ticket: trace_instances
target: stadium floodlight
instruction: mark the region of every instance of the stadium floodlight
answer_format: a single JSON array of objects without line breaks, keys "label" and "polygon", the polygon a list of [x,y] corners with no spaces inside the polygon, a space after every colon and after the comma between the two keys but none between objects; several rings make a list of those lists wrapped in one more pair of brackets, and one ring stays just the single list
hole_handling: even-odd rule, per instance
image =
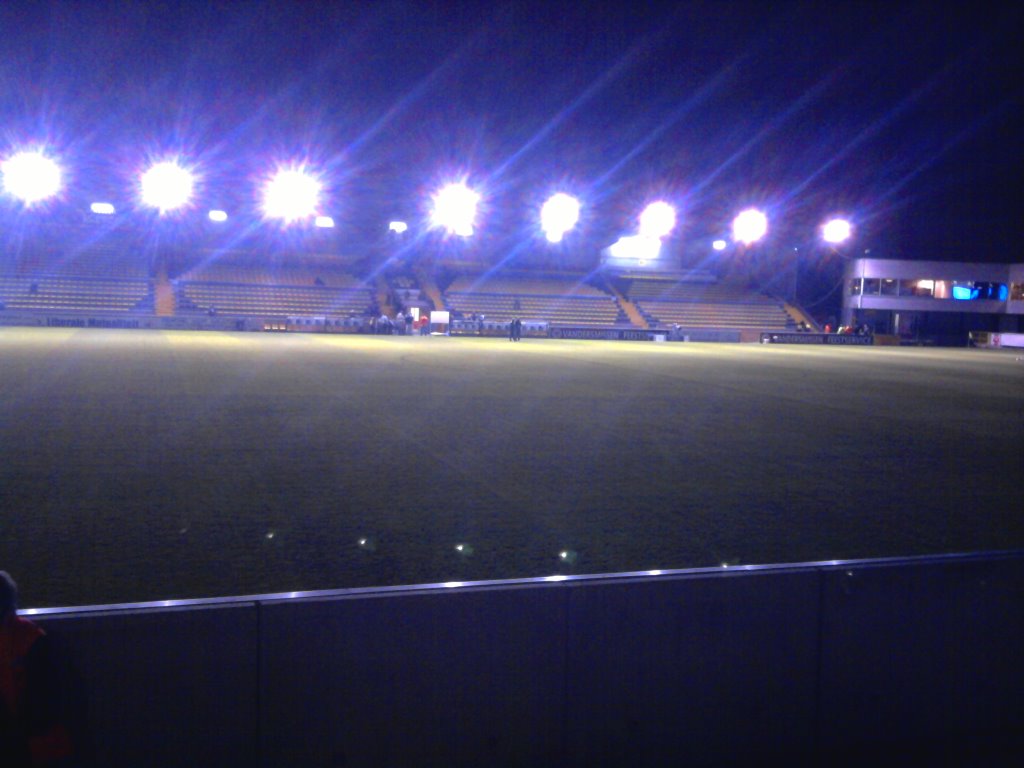
[{"label": "stadium floodlight", "polygon": [[397,234],[402,234],[408,230],[408,226],[405,221],[391,221],[390,220],[388,230]]},{"label": "stadium floodlight", "polygon": [[565,233],[573,229],[578,221],[580,213],[580,203],[576,198],[564,193],[557,193],[547,200],[541,210],[541,226],[549,242],[556,243],[562,240]]},{"label": "stadium floodlight", "polygon": [[193,192],[194,180],[191,172],[172,161],[164,161],[153,164],[140,178],[141,197],[143,204],[157,209],[161,214],[184,207],[190,202]]},{"label": "stadium floodlight", "polygon": [[647,206],[641,214],[639,222],[639,233],[642,237],[657,238],[662,238],[668,235],[676,225],[676,213],[673,207],[664,201],[657,201]]},{"label": "stadium floodlight", "polygon": [[288,223],[313,216],[320,203],[321,184],[316,178],[299,169],[285,169],[277,172],[266,184],[263,191],[263,213],[268,218],[280,219]]},{"label": "stadium floodlight", "polygon": [[825,242],[831,244],[839,244],[846,241],[852,235],[852,226],[850,222],[844,219],[836,218],[828,221],[822,227],[822,237]]},{"label": "stadium floodlight", "polygon": [[208,216],[211,221],[221,223],[227,221],[228,217],[227,213],[225,211],[217,209],[209,210]]},{"label": "stadium floodlight", "polygon": [[766,235],[768,227],[768,221],[764,213],[756,209],[747,209],[738,214],[733,223],[733,237],[735,241],[748,245],[755,243]]},{"label": "stadium floodlight", "polygon": [[431,215],[431,221],[434,226],[443,228],[449,233],[464,237],[472,236],[477,205],[480,198],[479,194],[462,183],[453,183],[442,188],[433,196],[433,209]]},{"label": "stadium floodlight", "polygon": [[727,242],[723,239],[716,239],[712,244],[713,249],[717,251],[725,250],[727,246]]},{"label": "stadium floodlight", "polygon": [[324,215],[317,215],[314,222],[317,228],[332,228],[336,225],[332,217]]},{"label": "stadium floodlight", "polygon": [[94,202],[90,205],[90,209],[94,214],[105,215],[111,215],[115,213],[115,206],[108,202]]},{"label": "stadium floodlight", "polygon": [[55,161],[38,152],[20,152],[3,161],[0,165],[3,177],[3,187],[6,192],[28,205],[48,199],[58,193],[61,188],[61,170]]},{"label": "stadium floodlight", "polygon": [[659,255],[661,246],[661,240],[653,237],[635,236],[622,237],[608,248],[608,253],[616,259],[628,259],[643,263],[657,259]]}]

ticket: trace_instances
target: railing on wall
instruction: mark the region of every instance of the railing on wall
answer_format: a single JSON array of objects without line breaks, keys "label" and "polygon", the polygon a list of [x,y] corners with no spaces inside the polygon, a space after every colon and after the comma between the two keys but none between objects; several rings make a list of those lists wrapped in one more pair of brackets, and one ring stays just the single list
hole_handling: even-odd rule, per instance
[{"label": "railing on wall", "polygon": [[1024,750],[1024,663],[1024,552],[1012,552],[772,566],[755,566],[264,595],[247,597],[25,611],[50,633],[64,671],[66,709],[84,761],[96,765],[543,766],[749,764],[778,759],[853,764],[933,759],[995,764]]}]

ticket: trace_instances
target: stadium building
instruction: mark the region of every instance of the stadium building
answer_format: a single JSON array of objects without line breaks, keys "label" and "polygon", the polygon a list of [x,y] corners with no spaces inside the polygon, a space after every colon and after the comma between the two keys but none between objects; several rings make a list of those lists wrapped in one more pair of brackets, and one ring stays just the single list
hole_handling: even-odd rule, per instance
[{"label": "stadium building", "polygon": [[846,325],[868,324],[877,333],[898,335],[901,339],[930,341],[949,344],[963,344],[970,333],[1024,334],[1024,264],[989,264],[958,262],[912,261],[863,258],[850,261],[846,267],[842,322]]}]

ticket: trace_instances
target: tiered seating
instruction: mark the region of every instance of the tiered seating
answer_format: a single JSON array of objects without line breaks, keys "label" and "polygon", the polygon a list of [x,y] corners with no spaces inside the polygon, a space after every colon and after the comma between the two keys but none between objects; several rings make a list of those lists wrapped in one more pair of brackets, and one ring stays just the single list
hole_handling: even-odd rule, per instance
[{"label": "tiered seating", "polygon": [[194,268],[175,281],[178,311],[215,312],[224,314],[266,317],[319,316],[341,317],[366,314],[373,301],[371,290],[354,276],[335,267],[314,265],[279,267],[214,263]]},{"label": "tiered seating", "polygon": [[246,285],[275,285],[333,287],[348,287],[360,282],[350,274],[333,266],[292,265],[284,266],[271,265],[267,266],[213,262],[193,268],[179,278],[184,281],[197,282],[231,283]]},{"label": "tiered seating", "polygon": [[149,287],[147,281],[118,279],[45,277],[39,279],[20,277],[0,277],[0,298],[7,309],[63,311],[117,312],[151,308]]},{"label": "tiered seating", "polygon": [[131,255],[118,251],[97,249],[67,253],[30,254],[0,259],[0,300],[7,309],[27,311],[65,311],[102,313],[152,309],[152,293],[147,268]]},{"label": "tiered seating", "polygon": [[125,280],[138,280],[147,281],[150,277],[148,265],[134,253],[126,254],[121,250],[96,248],[78,251],[70,258],[62,259],[52,266],[51,272],[55,272],[66,278],[115,278]]},{"label": "tiered seating", "polygon": [[664,326],[677,324],[684,328],[747,329],[751,330],[792,328],[796,324],[781,303],[771,298],[737,286],[715,283],[697,283],[645,280],[634,280],[629,287],[629,297],[653,324]]},{"label": "tiered seating", "polygon": [[548,322],[553,325],[607,327],[622,321],[621,310],[614,298],[587,284],[567,278],[528,278],[506,277],[487,279],[469,276],[456,279],[444,294],[448,308],[467,316],[471,314],[485,315],[488,320],[507,322],[516,317],[527,320]]},{"label": "tiered seating", "polygon": [[760,304],[776,304],[774,300],[766,296],[730,284],[640,280],[634,280],[629,287],[628,294],[631,300],[667,301]]}]

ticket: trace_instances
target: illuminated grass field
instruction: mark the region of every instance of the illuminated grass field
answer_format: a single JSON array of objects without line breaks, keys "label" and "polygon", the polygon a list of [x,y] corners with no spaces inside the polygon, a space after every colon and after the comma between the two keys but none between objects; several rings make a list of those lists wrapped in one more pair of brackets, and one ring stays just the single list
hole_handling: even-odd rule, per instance
[{"label": "illuminated grass field", "polygon": [[243,334],[0,328],[0,564],[22,582],[25,605],[79,604],[439,581],[1013,548],[1024,546],[1024,364],[1013,353],[960,350],[760,346],[567,341]]}]

